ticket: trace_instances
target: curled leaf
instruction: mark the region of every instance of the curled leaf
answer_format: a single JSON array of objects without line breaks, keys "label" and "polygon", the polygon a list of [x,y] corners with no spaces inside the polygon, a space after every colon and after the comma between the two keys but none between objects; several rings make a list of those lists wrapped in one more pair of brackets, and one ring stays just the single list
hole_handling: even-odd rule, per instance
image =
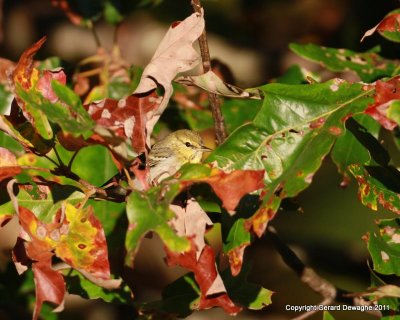
[{"label": "curled leaf", "polygon": [[162,102],[155,111],[153,120],[146,125],[148,135],[150,135],[155,124],[166,107],[172,94],[172,81],[178,73],[190,70],[198,64],[200,60],[198,54],[193,47],[193,42],[197,40],[203,31],[205,22],[202,14],[194,13],[183,21],[173,24],[169,29],[163,39],[160,43],[149,64],[145,67],[139,84],[134,93],[146,93],[155,89],[160,84],[164,89],[164,94]]}]

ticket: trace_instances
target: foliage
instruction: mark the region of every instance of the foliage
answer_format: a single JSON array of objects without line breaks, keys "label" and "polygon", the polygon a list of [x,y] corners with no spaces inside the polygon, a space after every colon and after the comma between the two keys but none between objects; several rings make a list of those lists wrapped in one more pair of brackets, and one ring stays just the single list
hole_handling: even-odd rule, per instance
[{"label": "foliage", "polygon": [[[265,234],[267,226],[277,213],[284,199],[293,198],[309,186],[325,158],[330,156],[343,177],[343,187],[353,178],[358,183],[360,202],[374,211],[380,206],[395,214],[400,214],[400,173],[379,140],[379,132],[383,130],[394,137],[399,124],[400,84],[398,61],[383,58],[374,50],[363,53],[314,45],[291,44],[290,48],[297,54],[320,64],[334,72],[353,71],[361,81],[351,82],[336,77],[321,83],[305,83],[305,72],[296,66],[275,82],[244,90],[226,82],[212,71],[199,75],[178,77],[178,73],[192,69],[202,61],[192,44],[203,34],[205,22],[202,14],[193,13],[183,21],[172,24],[148,65],[142,70],[123,61],[116,46],[109,52],[102,48],[85,62],[98,62],[103,71],[91,79],[77,69],[72,76],[48,62],[37,63],[34,58],[45,42],[45,36],[23,52],[18,62],[9,66],[9,78],[0,78],[0,181],[1,187],[0,226],[6,225],[15,215],[22,229],[11,257],[19,274],[32,271],[35,294],[33,320],[48,311],[47,301],[62,310],[66,292],[77,293],[86,298],[133,306],[144,316],[176,315],[184,317],[197,310],[219,307],[232,316],[246,309],[260,310],[273,302],[272,291],[247,281],[251,268],[244,258],[245,249]],[[201,95],[204,91],[219,95],[229,135],[208,157],[203,164],[186,164],[177,173],[155,185],[148,179],[148,170],[142,160],[148,153],[155,127],[165,121],[161,117],[171,98],[179,107],[182,119],[190,129],[201,130],[212,128],[213,117]],[[143,238],[153,232],[163,241],[167,266],[179,266],[188,270],[186,274],[164,288],[161,301],[136,302],[131,291],[134,287],[120,270],[133,267]],[[391,301],[387,316],[398,309],[398,287],[379,281],[379,275],[400,275],[399,254],[399,220],[395,218],[378,221],[379,233],[368,234],[365,239],[372,258],[373,291],[368,291],[371,301]],[[73,23],[89,28],[102,15],[111,25],[118,25],[135,5],[125,7],[118,1],[101,1],[97,8],[86,1],[54,0],[53,4],[61,8]],[[221,255],[228,257],[229,267],[223,269],[213,248],[205,239],[207,231],[213,227],[212,211],[218,211],[223,247]],[[389,40],[398,41],[400,34],[397,10],[387,16],[365,36],[377,31]],[[208,185],[193,197],[190,192],[194,185]],[[141,1],[139,6],[154,5],[160,1]],[[334,319],[326,311],[323,319]],[[118,247],[125,243],[125,253]]]}]

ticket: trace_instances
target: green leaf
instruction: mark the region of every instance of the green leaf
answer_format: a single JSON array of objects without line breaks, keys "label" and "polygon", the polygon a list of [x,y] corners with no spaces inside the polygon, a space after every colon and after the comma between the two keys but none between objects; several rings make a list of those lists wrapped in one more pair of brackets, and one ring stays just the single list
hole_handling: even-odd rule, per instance
[{"label": "green leaf", "polygon": [[[392,310],[398,310],[399,303],[399,299],[397,298],[390,297],[386,297],[378,300],[379,305],[390,306],[388,307]],[[385,282],[380,278],[378,274],[369,268],[370,273],[371,277],[371,287],[378,287],[386,285],[386,282]],[[381,319],[384,319],[389,320],[390,318],[384,316],[391,312],[385,311],[387,312],[383,312],[384,317]]]},{"label": "green leaf", "polygon": [[151,231],[156,232],[167,247],[174,252],[183,252],[190,249],[190,243],[187,238],[178,236],[175,231],[168,223],[175,215],[169,208],[169,204],[177,194],[179,190],[177,184],[169,190],[165,192],[167,193],[163,198],[161,194],[162,190],[161,187],[154,187],[145,193],[137,191],[133,192],[128,196],[126,209],[129,222],[128,231],[126,235],[125,245],[128,252],[126,256],[126,264],[131,265],[139,246],[140,241],[145,234]]},{"label": "green leaf", "polygon": [[223,247],[224,251],[224,252],[228,253],[230,251],[242,246],[246,246],[250,244],[252,239],[251,235],[249,232],[247,227],[245,226],[246,220],[242,218],[241,218],[237,220],[236,220],[232,227],[230,229]]},{"label": "green leaf", "polygon": [[[382,207],[400,215],[400,199],[398,190],[394,191],[389,188],[394,188],[398,189],[398,178],[399,174],[394,171],[395,169],[376,167],[363,167],[357,164],[349,165],[349,172],[354,176],[358,183],[359,187],[359,198],[362,204],[375,211],[378,209],[378,202]],[[396,186],[391,184],[396,183]],[[383,176],[381,173],[383,170]]]},{"label": "green leaf", "polygon": [[0,147],[3,147],[11,151],[15,154],[20,155],[24,152],[24,150],[20,143],[19,143],[8,135],[2,131],[0,131]]},{"label": "green leaf", "polygon": [[11,106],[12,98],[13,100],[13,95],[7,90],[6,89],[4,85],[0,85],[0,114],[3,115],[9,115]]},{"label": "green leaf", "polygon": [[264,198],[268,198],[280,187],[284,197],[295,196],[309,185],[315,172],[321,164],[322,160],[329,151],[337,137],[344,133],[344,119],[347,115],[360,113],[364,110],[370,100],[369,96],[371,92],[362,90],[362,84],[352,84],[337,80],[332,80],[323,84],[299,85],[270,84],[261,88],[265,96],[262,107],[252,122],[241,126],[232,133],[224,143],[220,146],[207,158],[207,162],[216,161],[221,168],[240,169],[265,169],[264,179],[269,191]]},{"label": "green leaf", "polygon": [[52,88],[60,100],[66,103],[70,109],[70,114],[74,114],[74,119],[80,124],[85,127],[92,128],[95,123],[83,106],[80,97],[71,89],[55,80],[52,80]]},{"label": "green leaf", "polygon": [[26,92],[17,82],[16,85],[16,91],[19,98],[23,100],[25,103],[24,109],[32,116],[35,128],[42,138],[46,140],[49,140],[53,138],[53,131],[50,125],[49,120],[45,113],[39,106],[43,103],[41,94],[32,89]]},{"label": "green leaf", "polygon": [[252,310],[261,310],[266,306],[272,303],[271,299],[273,292],[258,285],[248,282],[247,278],[250,273],[250,264],[245,264],[242,269],[238,276],[234,276],[233,277],[229,269],[227,269],[220,273],[224,283],[229,296],[234,302]]},{"label": "green leaf", "polygon": [[104,11],[104,15],[107,22],[111,24],[115,25],[121,22],[124,18],[124,17],[121,13],[116,6],[116,4],[110,1],[106,1],[105,4]]},{"label": "green leaf", "polygon": [[[82,201],[85,197],[85,195],[70,186],[65,187],[63,186],[53,186],[51,192],[43,200],[33,187],[33,192],[29,193],[25,189],[20,189],[17,196],[18,203],[19,205],[28,209],[34,213],[42,222],[51,222],[55,214],[61,207],[62,200],[68,199],[68,202],[75,205]],[[0,205],[0,212],[10,214],[15,214],[14,207],[10,201]]]},{"label": "green leaf", "polygon": [[[221,109],[226,125],[227,130],[229,133],[234,131],[238,127],[244,123],[251,121],[260,109],[262,102],[261,100],[247,99],[225,99],[221,105]],[[213,120],[211,111],[207,108],[202,110],[185,108],[181,113],[184,119],[188,122],[189,126],[192,130],[199,131],[205,130],[213,127]]]},{"label": "green leaf", "polygon": [[94,210],[96,216],[100,221],[102,225],[104,231],[107,236],[114,231],[114,229],[125,209],[125,203],[120,203],[109,201],[102,201],[88,200],[88,204],[92,206]]},{"label": "green leaf", "polygon": [[72,171],[80,177],[97,186],[100,186],[107,181],[116,174],[118,170],[107,148],[101,145],[94,145],[83,148],[79,151],[78,155],[74,159],[72,167]]},{"label": "green leaf", "polygon": [[81,273],[73,269],[70,270],[65,278],[67,286],[67,291],[71,294],[75,294],[79,295],[83,298],[88,299],[97,299],[99,298],[107,302],[112,303],[128,304],[132,302],[131,296],[131,292],[128,286],[124,285],[117,289],[111,290],[106,289],[98,286],[84,277]]},{"label": "green leaf", "polygon": [[398,276],[400,275],[400,225],[400,218],[394,219],[386,219],[378,220],[377,224],[380,230],[379,234],[374,233],[369,235],[367,245],[369,251],[373,262],[373,270],[385,275],[394,274]]},{"label": "green leaf", "polygon": [[323,314],[323,320],[335,320],[335,319],[328,311],[324,311]]},{"label": "green leaf", "polygon": [[383,58],[374,52],[359,53],[346,49],[338,49],[325,47],[312,44],[301,45],[292,43],[289,47],[293,51],[300,56],[311,61],[320,63],[328,69],[335,72],[340,72],[350,70],[356,72],[363,82],[372,82],[386,76],[393,76],[398,74],[397,62]]},{"label": "green leaf", "polygon": [[[346,128],[352,127],[336,140],[335,144],[331,152],[331,156],[334,163],[338,166],[339,172],[347,176],[347,169],[350,164],[369,164],[372,159],[369,149],[374,149],[374,147],[370,141],[372,138],[375,142],[378,136],[381,125],[368,115],[363,114],[361,115],[357,115],[352,119],[347,120],[346,124]],[[353,134],[355,130],[359,131],[357,135],[359,139]],[[363,143],[362,144],[359,140],[360,138]]]},{"label": "green leaf", "polygon": [[139,306],[140,314],[160,315],[160,319],[165,318],[170,314],[174,314],[180,317],[184,318],[190,315],[198,306],[200,299],[200,290],[194,278],[193,273],[188,273],[165,287],[162,293],[162,300],[143,304]]},{"label": "green leaf", "polygon": [[[274,82],[288,84],[301,84],[306,83],[307,72],[304,69],[297,65],[292,65],[286,70],[284,74],[276,78]],[[315,78],[315,75],[312,75],[313,78]]]},{"label": "green leaf", "polygon": [[272,219],[279,207],[281,199],[295,196],[309,186],[315,173],[321,165],[322,160],[329,152],[336,139],[344,133],[344,120],[350,114],[358,114],[366,108],[370,99],[371,92],[363,91],[361,84],[351,84],[337,79],[320,84],[300,85],[271,84],[261,87],[265,97],[261,108],[252,122],[243,125],[238,128],[207,158],[207,162],[216,162],[219,167],[226,169],[250,169],[265,170],[264,180],[265,186],[263,193],[263,205],[246,222],[238,221],[234,227],[240,230],[240,237],[235,238],[231,235],[237,234],[234,229],[225,245],[230,259],[232,272],[236,274],[240,271],[244,248],[248,243],[249,236],[245,232],[254,232],[259,238],[264,232],[268,221]]}]

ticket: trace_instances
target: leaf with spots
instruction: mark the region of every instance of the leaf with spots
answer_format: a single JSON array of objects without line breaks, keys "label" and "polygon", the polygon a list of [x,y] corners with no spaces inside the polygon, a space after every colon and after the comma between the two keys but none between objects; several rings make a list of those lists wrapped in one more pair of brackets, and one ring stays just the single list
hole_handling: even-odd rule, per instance
[{"label": "leaf with spots", "polygon": [[139,154],[146,151],[146,145],[148,134],[146,130],[146,123],[152,119],[154,110],[158,108],[160,102],[157,93],[153,92],[145,96],[131,95],[120,100],[109,99],[105,99],[99,102],[94,102],[86,106],[91,117],[95,120],[97,124],[113,131],[118,137],[131,140],[132,147],[137,154]]},{"label": "leaf with spots", "polygon": [[361,53],[346,49],[339,49],[320,46],[313,44],[307,44],[305,45],[292,43],[289,48],[298,55],[308,60],[319,63],[328,69],[334,72],[342,72],[350,70],[354,71],[359,76],[362,81],[371,82],[384,77],[395,76],[398,72],[398,61],[386,59],[382,57],[375,52],[365,52]]},{"label": "leaf with spots", "polygon": [[399,230],[400,222],[400,218],[394,219],[386,219],[378,220],[377,224],[379,228],[379,233],[367,234],[365,238],[373,263],[373,270],[379,273],[387,275],[394,274],[398,276],[400,275],[400,228]]},{"label": "leaf with spots", "polygon": [[[238,128],[207,158],[207,162],[215,162],[217,166],[226,170],[264,170],[264,189],[261,194],[262,202],[261,206],[246,223],[247,229],[241,233],[250,232],[260,236],[264,233],[268,221],[272,219],[279,207],[281,199],[293,197],[309,186],[315,173],[321,165],[323,159],[330,151],[336,139],[345,132],[344,121],[348,116],[361,113],[365,110],[370,101],[373,90],[357,83],[351,84],[339,79],[335,79],[325,83],[302,85],[270,84],[260,88],[264,95],[263,105],[252,122],[243,125]],[[248,244],[248,236],[228,247],[232,254],[237,253],[240,258],[232,257],[236,261],[240,261],[243,253],[243,246]]]},{"label": "leaf with spots", "polygon": [[389,40],[396,42],[400,42],[400,9],[392,11],[385,16],[376,26],[366,31],[361,40],[362,41],[367,37],[372,36],[370,35],[374,34],[377,30],[380,35]]},{"label": "leaf with spots", "polygon": [[[19,206],[18,213],[19,221],[23,231],[18,239],[13,251],[13,260],[19,273],[26,271],[30,266],[34,274],[36,294],[36,298],[33,319],[36,320],[38,317],[44,301],[48,301],[57,305],[59,310],[63,309],[64,297],[66,292],[65,283],[60,272],[52,269],[53,246],[44,239],[46,235],[46,230],[43,225],[30,210]],[[56,225],[52,225],[54,228]]]},{"label": "leaf with spots", "polygon": [[358,193],[361,203],[371,209],[376,211],[379,203],[384,208],[400,215],[400,186],[398,182],[399,181],[400,173],[394,168],[389,167],[367,166],[364,167],[358,164],[353,164],[348,167],[350,172],[358,182],[359,188]]}]

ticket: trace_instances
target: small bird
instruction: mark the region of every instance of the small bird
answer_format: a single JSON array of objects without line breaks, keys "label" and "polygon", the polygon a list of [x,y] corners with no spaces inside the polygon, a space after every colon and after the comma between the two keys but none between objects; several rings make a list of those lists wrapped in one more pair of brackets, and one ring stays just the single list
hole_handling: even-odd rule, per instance
[{"label": "small bird", "polygon": [[150,180],[152,184],[156,184],[175,173],[186,163],[199,163],[202,158],[203,152],[208,152],[213,150],[204,146],[201,136],[196,132],[186,129],[182,129],[171,133],[164,138],[153,145],[149,153],[147,161],[147,165],[150,171]]}]

